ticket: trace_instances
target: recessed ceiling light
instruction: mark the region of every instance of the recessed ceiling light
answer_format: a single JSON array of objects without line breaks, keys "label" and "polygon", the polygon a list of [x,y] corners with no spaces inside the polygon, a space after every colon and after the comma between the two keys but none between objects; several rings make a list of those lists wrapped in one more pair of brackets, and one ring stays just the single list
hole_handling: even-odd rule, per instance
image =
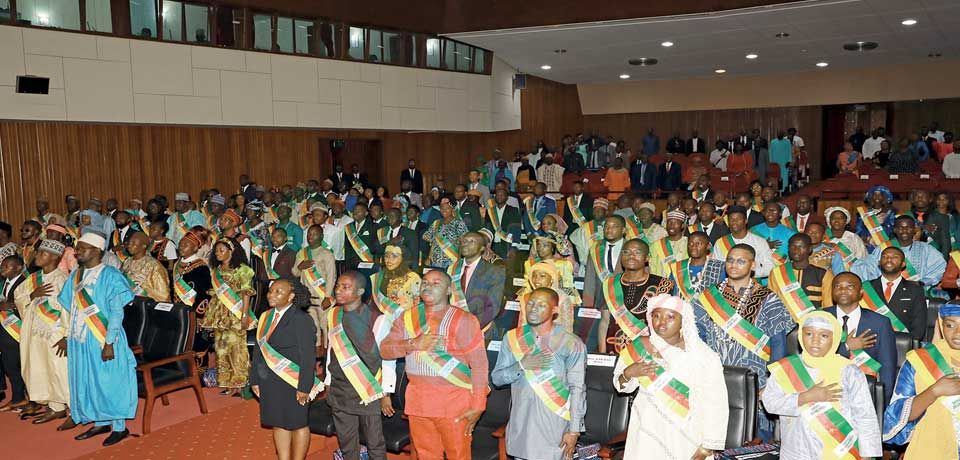
[{"label": "recessed ceiling light", "polygon": [[817,65],[815,66],[822,68],[829,66],[829,63],[825,62],[819,62],[815,64]]},{"label": "recessed ceiling light", "polygon": [[661,43],[661,46],[666,47],[671,47],[675,44],[673,42],[669,41],[665,41]]},{"label": "recessed ceiling light", "polygon": [[748,54],[744,57],[746,57],[746,59],[757,59],[758,57],[758,55],[754,53],[750,53],[752,54]]},{"label": "recessed ceiling light", "polygon": [[622,74],[618,76],[620,77],[618,78],[623,79],[629,79],[630,77],[630,75],[628,74]]},{"label": "recessed ceiling light", "polygon": [[918,22],[917,20],[912,18],[907,18],[909,19],[904,19],[901,23],[902,25],[907,26],[912,26],[917,24]]},{"label": "recessed ceiling light", "polygon": [[843,49],[850,51],[860,51],[858,52],[866,51],[870,51],[875,49],[879,46],[877,42],[863,41],[858,41],[854,43],[847,43],[843,45]]},{"label": "recessed ceiling light", "polygon": [[785,38],[790,36],[790,34],[786,32],[780,32],[775,35],[775,37],[780,38]]},{"label": "recessed ceiling light", "polygon": [[543,70],[550,70],[552,67],[549,65],[542,65],[540,68]]},{"label": "recessed ceiling light", "polygon": [[716,69],[714,72],[718,74],[721,74],[726,73],[726,70],[724,69]]},{"label": "recessed ceiling light", "polygon": [[633,58],[628,60],[628,64],[638,66],[650,66],[655,65],[659,62],[657,58],[651,58],[644,57],[640,58]]}]

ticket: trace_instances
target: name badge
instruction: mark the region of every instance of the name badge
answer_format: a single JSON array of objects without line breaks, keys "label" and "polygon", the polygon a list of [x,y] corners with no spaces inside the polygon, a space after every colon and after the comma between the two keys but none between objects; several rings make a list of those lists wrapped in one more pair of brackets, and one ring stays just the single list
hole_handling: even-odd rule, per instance
[{"label": "name badge", "polygon": [[730,180],[731,179],[727,176],[721,176],[720,179],[721,182],[729,182]]},{"label": "name badge", "polygon": [[582,291],[584,288],[584,281],[580,280],[582,281],[574,281],[574,285],[575,289]]},{"label": "name badge", "polygon": [[451,357],[449,361],[441,368],[439,372],[440,376],[445,377],[449,375],[459,363],[458,359]]},{"label": "name badge", "polygon": [[502,342],[500,341],[491,341],[487,346],[487,351],[492,351],[499,352],[501,349]]},{"label": "name badge", "polygon": [[553,378],[555,374],[552,369],[548,369],[535,377],[534,382],[536,384],[540,384],[549,380]]},{"label": "name badge", "polygon": [[920,174],[919,177],[920,179],[925,180],[930,178],[930,175],[928,174]]},{"label": "name badge", "polygon": [[530,245],[528,244],[518,244],[517,247],[518,250],[523,251],[529,251],[530,249]]},{"label": "name badge", "polygon": [[525,284],[525,280],[522,278],[513,278],[513,286],[516,287],[523,287]]},{"label": "name badge", "polygon": [[155,310],[168,312],[172,310],[173,306],[173,304],[172,303],[160,302],[155,305]]},{"label": "name badge", "polygon": [[273,366],[271,368],[273,371],[278,373],[283,371],[290,364],[290,360],[285,358],[278,362]]},{"label": "name badge", "polygon": [[217,288],[216,293],[217,296],[224,294],[229,288],[229,286],[225,283],[221,285],[221,286]]},{"label": "name badge", "polygon": [[516,311],[520,311],[520,303],[517,301],[506,301],[504,309],[507,310]]},{"label": "name badge", "polygon": [[899,175],[897,174],[893,174],[889,175],[889,177],[890,180],[895,180],[899,179]]},{"label": "name badge", "polygon": [[601,318],[601,312],[599,309],[591,308],[580,308],[577,314],[578,317],[587,318],[597,319]]},{"label": "name badge", "polygon": [[369,269],[373,268],[374,264],[375,263],[369,262],[362,262],[358,264],[358,268],[361,269]]},{"label": "name badge", "polygon": [[861,180],[868,180],[870,176],[868,175],[860,175],[859,178]]},{"label": "name badge", "polygon": [[610,367],[615,367],[617,357],[613,355],[597,354],[588,354],[586,362],[587,366]]},{"label": "name badge", "polygon": [[2,323],[3,328],[4,327],[9,327],[19,321],[19,319],[15,314],[11,314],[11,315],[4,319]]},{"label": "name badge", "polygon": [[87,307],[82,310],[82,312],[85,317],[90,317],[96,315],[100,312],[100,310],[97,305],[92,305],[88,307]]},{"label": "name badge", "polygon": [[790,293],[797,290],[801,288],[800,283],[798,282],[795,282],[788,284],[782,288],[783,292],[788,293]]},{"label": "name badge", "polygon": [[360,362],[360,360],[359,356],[355,355],[347,359],[341,363],[341,368],[347,368],[355,366]]}]

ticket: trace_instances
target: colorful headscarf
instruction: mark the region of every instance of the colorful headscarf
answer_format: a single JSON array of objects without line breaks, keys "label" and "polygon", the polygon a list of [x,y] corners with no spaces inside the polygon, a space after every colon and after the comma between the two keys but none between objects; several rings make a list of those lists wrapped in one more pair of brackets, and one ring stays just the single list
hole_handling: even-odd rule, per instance
[{"label": "colorful headscarf", "polygon": [[864,197],[864,202],[869,202],[871,197],[875,192],[879,192],[883,194],[886,198],[888,204],[892,204],[894,197],[891,191],[887,187],[883,186],[873,186],[867,191]]},{"label": "colorful headscarf", "polygon": [[827,384],[840,383],[842,369],[853,362],[836,353],[841,343],[841,326],[835,315],[820,310],[805,314],[800,320],[800,329],[808,327],[830,330],[833,334],[832,350],[828,350],[827,355],[820,357],[814,356],[804,349],[803,341],[799,340],[802,349],[801,358],[806,366],[817,369],[818,373],[817,378]]}]

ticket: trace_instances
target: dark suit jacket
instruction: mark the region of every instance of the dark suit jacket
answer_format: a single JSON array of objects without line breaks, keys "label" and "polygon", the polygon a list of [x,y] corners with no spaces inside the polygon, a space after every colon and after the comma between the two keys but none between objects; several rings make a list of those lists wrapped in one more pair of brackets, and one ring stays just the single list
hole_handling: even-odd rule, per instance
[{"label": "dark suit jacket", "polygon": [[470,311],[477,317],[482,328],[494,320],[500,314],[503,304],[503,295],[506,282],[506,275],[504,266],[499,264],[491,264],[481,259],[475,268],[468,285],[465,293]]},{"label": "dark suit jacket", "polygon": [[256,184],[250,183],[245,187],[241,187],[240,192],[245,198],[248,203],[256,199]]},{"label": "dark suit jacket", "polygon": [[712,188],[708,188],[707,192],[706,193],[701,199],[698,203],[701,203],[705,201],[713,203],[714,191]]},{"label": "dark suit jacket", "polygon": [[[579,204],[578,208],[583,215],[588,221],[591,220],[594,200],[588,193],[583,193]],[[572,217],[572,213],[568,210],[564,214],[564,220],[568,225],[568,229],[567,233],[568,235],[578,228]],[[566,199],[564,199],[564,203],[566,206]]]},{"label": "dark suit jacket", "polygon": [[764,223],[764,219],[762,213],[749,209],[747,219],[747,228],[751,228],[757,225]]},{"label": "dark suit jacket", "polygon": [[[729,234],[730,232],[729,228],[725,225],[721,219],[719,222],[714,223],[708,234],[710,241],[711,245],[715,244],[717,240]],[[689,226],[687,234],[689,235]]]},{"label": "dark suit jacket", "polygon": [[[406,262],[414,269],[419,266],[420,244],[420,239],[421,235],[416,231],[401,225],[399,232],[396,237],[391,238],[387,244],[397,245],[403,249]],[[388,229],[388,236],[392,233],[392,229]],[[421,223],[420,227],[426,228]]]},{"label": "dark suit jacket", "polygon": [[[875,345],[865,350],[871,357],[879,362],[882,366],[879,372],[880,380],[884,385],[885,402],[890,402],[898,370],[897,365],[897,353],[894,332],[889,319],[878,313],[861,308],[861,316],[858,327],[857,335],[868,329],[878,336]],[[850,357],[850,353],[845,343],[842,343],[837,352],[843,356]],[[837,315],[837,307],[828,307],[823,310],[832,315]]]},{"label": "dark suit jacket", "polygon": [[408,167],[401,172],[400,178],[401,182],[405,180],[411,180],[413,185],[412,189],[415,193],[422,194],[423,192],[423,177],[422,173],[419,169],[415,169],[413,177],[410,175]]},{"label": "dark suit jacket", "polygon": [[[5,348],[9,350],[16,350],[19,342],[12,337],[5,329],[0,329],[0,348]],[[3,302],[8,303],[14,303],[14,292],[25,280],[27,276],[26,274],[21,274],[9,289],[7,296],[3,298]],[[0,372],[0,378],[5,374]]]},{"label": "dark suit jacket", "polygon": [[[811,212],[806,218],[804,229],[812,223],[818,223],[822,225],[826,226],[826,223],[822,215],[818,214],[815,212]],[[800,219],[797,214],[793,214],[791,217],[799,228],[800,223]],[[798,228],[796,231],[801,232],[804,230]]]},{"label": "dark suit jacket", "polygon": [[[908,329],[911,335],[918,340],[923,340],[926,330],[927,312],[924,288],[917,282],[902,279],[887,304],[890,309]],[[878,294],[883,295],[884,289],[882,277],[869,282]]]},{"label": "dark suit jacket", "polygon": [[[298,364],[301,370],[298,381],[297,390],[308,394],[312,388],[315,375],[316,353],[316,327],[311,317],[305,312],[296,308],[289,308],[283,315],[267,342],[279,353],[287,359]],[[266,364],[260,352],[256,350],[252,355],[252,368],[250,374],[250,381],[252,385],[261,385],[261,391],[269,391],[289,384],[279,378]]]},{"label": "dark suit jacket", "polygon": [[[350,224],[356,226],[358,237],[364,242],[371,252],[375,260],[378,256],[382,255],[382,250],[378,239],[376,230],[372,221],[369,217],[359,224],[355,222]],[[346,267],[350,269],[356,269],[361,260],[353,248],[349,241],[345,239],[344,244],[344,262]]]},{"label": "dark suit jacket", "polygon": [[698,144],[695,151],[693,145],[693,139],[687,139],[685,146],[685,153],[691,154],[692,153],[706,153],[706,142],[705,138],[698,138]]},{"label": "dark suit jacket", "polygon": [[681,185],[681,165],[675,161],[671,163],[670,171],[666,171],[666,163],[661,164],[658,168],[658,176],[657,183],[660,189],[669,191],[678,190]]},{"label": "dark suit jacket", "polygon": [[643,163],[644,167],[643,167],[635,161],[630,164],[630,171],[631,189],[635,191],[652,191],[657,189],[657,170],[656,166],[649,163]]},{"label": "dark suit jacket", "polygon": [[469,231],[478,231],[482,223],[482,219],[480,213],[480,208],[478,204],[466,199],[459,208],[460,217]]},{"label": "dark suit jacket", "polygon": [[345,171],[341,173],[342,179],[337,177],[337,173],[333,173],[328,177],[333,183],[333,191],[337,191],[340,182],[345,181],[349,184],[349,173]]},{"label": "dark suit jacket", "polygon": [[369,184],[367,177],[367,175],[363,173],[359,173],[359,179],[355,178],[352,172],[345,174],[345,179],[351,188],[357,183],[359,183],[365,187]]},{"label": "dark suit jacket", "polygon": [[[501,228],[513,237],[513,242],[519,242],[522,232],[522,228],[520,211],[516,208],[512,206],[506,205],[500,220]],[[506,259],[509,251],[512,245],[510,242],[501,241],[492,243],[492,248],[495,253],[502,258]],[[488,209],[484,225],[485,227],[492,231],[494,227],[491,221],[492,217],[492,212]]]},{"label": "dark suit jacket", "polygon": [[[535,197],[531,200],[531,204],[536,209],[534,214],[537,219],[541,221],[549,214],[552,214],[557,212],[556,202],[550,197],[545,195],[540,198],[540,204],[537,208],[537,198]],[[533,227],[526,210],[524,208],[522,218],[524,223],[524,227],[526,231],[530,232],[534,231]],[[521,205],[523,204],[521,200]]]},{"label": "dark suit jacket", "polygon": [[[275,263],[273,269],[282,278],[293,278],[292,269],[295,263],[296,256],[296,252],[286,245],[279,252]],[[268,270],[268,261],[257,258],[260,266],[257,272],[257,279],[261,281],[269,281]]]},{"label": "dark suit jacket", "polygon": [[666,151],[670,153],[684,153],[686,145],[683,139],[677,137],[673,137],[668,140],[666,144]]},{"label": "dark suit jacket", "polygon": [[[121,240],[121,244],[125,244],[129,242],[133,234],[138,233],[136,232],[140,231],[134,228],[134,224],[129,224],[126,233]],[[115,247],[113,243],[113,235],[109,235],[107,239],[108,249],[112,249]],[[118,229],[113,231],[118,233],[121,231]]]}]

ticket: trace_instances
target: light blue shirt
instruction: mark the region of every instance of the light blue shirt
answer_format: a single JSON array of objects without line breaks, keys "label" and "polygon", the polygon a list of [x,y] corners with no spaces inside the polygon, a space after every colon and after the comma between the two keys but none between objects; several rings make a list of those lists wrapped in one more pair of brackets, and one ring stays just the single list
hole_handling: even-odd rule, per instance
[{"label": "light blue shirt", "polygon": [[[939,284],[944,274],[947,264],[941,253],[928,243],[916,241],[909,246],[901,247],[906,257],[917,271],[920,277],[919,281],[925,286],[935,286]],[[882,249],[877,246],[864,258],[855,262],[850,269],[864,281],[875,279],[881,276],[879,261]]]}]

